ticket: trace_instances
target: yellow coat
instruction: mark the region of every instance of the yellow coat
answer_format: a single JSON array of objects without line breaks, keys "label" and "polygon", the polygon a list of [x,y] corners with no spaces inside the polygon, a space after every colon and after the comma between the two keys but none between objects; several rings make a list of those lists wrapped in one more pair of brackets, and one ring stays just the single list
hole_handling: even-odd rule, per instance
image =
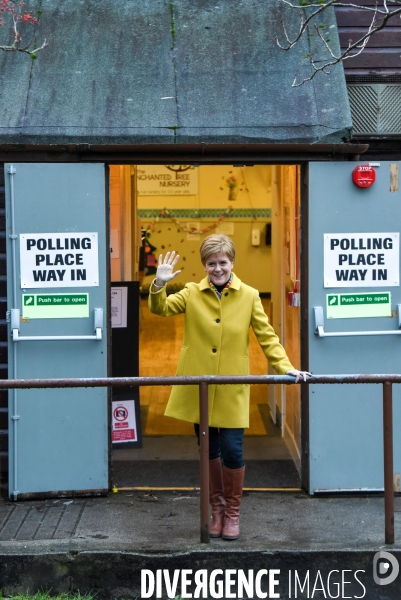
[{"label": "yellow coat", "polygon": [[[291,364],[265,313],[257,290],[245,284],[234,274],[230,288],[224,290],[220,300],[210,287],[206,276],[200,283],[187,283],[184,289],[177,293],[167,296],[165,288],[149,294],[149,307],[151,312],[161,316],[171,316],[185,312],[185,324],[183,345],[181,349],[176,375],[182,376],[195,375],[249,375],[249,327],[253,328],[259,343],[273,368],[281,375],[294,368]],[[209,385],[209,425],[214,427],[237,428],[249,428],[249,385]],[[199,424],[199,386],[173,386],[171,394],[164,415]]]}]

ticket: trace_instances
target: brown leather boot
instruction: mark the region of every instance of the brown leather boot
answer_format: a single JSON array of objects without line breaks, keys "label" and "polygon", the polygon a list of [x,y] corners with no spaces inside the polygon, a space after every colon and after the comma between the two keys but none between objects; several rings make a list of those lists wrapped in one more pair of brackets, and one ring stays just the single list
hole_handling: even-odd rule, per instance
[{"label": "brown leather boot", "polygon": [[226,504],[223,529],[222,534],[223,539],[234,540],[238,538],[240,533],[239,522],[239,511],[244,481],[245,467],[237,469],[230,469],[224,466],[222,467],[223,473],[224,497],[225,498]]},{"label": "brown leather boot", "polygon": [[212,508],[209,529],[210,537],[220,537],[222,533],[225,508],[224,492],[222,474],[222,467],[221,458],[217,458],[209,461],[209,500]]}]

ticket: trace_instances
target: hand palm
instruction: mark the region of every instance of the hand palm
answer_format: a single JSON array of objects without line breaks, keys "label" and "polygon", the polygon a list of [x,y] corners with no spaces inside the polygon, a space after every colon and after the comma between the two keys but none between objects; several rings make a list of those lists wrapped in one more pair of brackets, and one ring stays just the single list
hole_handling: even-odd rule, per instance
[{"label": "hand palm", "polygon": [[160,279],[166,282],[171,280],[171,279],[175,277],[176,273],[173,274],[173,269],[171,265],[167,265],[163,264],[158,266],[157,271],[157,279]]},{"label": "hand palm", "polygon": [[160,254],[158,264],[156,275],[156,280],[160,282],[166,283],[176,277],[181,271],[172,272],[180,256],[174,252],[167,253],[164,259]]}]

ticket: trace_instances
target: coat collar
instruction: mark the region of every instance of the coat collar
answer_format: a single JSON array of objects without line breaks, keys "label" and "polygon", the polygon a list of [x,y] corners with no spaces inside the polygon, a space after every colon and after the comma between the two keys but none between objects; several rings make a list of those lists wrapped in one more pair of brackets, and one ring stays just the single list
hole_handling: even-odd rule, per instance
[{"label": "coat collar", "polygon": [[[239,290],[241,285],[241,280],[234,274],[236,273],[232,273],[233,275],[232,281],[230,285],[230,289]],[[211,289],[209,284],[208,277],[203,278],[198,285],[200,290],[203,291],[207,289]]]}]

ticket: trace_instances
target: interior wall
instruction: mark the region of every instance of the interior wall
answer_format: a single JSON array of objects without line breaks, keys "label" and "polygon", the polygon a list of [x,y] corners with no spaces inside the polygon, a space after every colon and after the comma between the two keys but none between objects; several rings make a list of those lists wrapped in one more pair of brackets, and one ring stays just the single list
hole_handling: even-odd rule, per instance
[{"label": "interior wall", "polygon": [[111,165],[109,169],[110,201],[110,234],[111,256],[110,264],[111,266],[111,281],[121,281],[123,278],[123,269],[121,240],[122,242],[121,229],[122,215],[123,207],[121,201],[121,183],[120,179],[121,165]]},{"label": "interior wall", "polygon": [[[138,207],[142,228],[148,230],[149,242],[155,247],[154,256],[174,250],[180,254],[180,260],[177,266],[182,272],[173,282],[183,285],[188,281],[198,281],[204,277],[204,270],[199,258],[199,245],[204,238],[212,233],[227,233],[235,242],[237,254],[234,271],[240,278],[263,293],[270,293],[272,288],[271,265],[271,247],[265,244],[266,224],[271,223],[271,191],[272,183],[270,166],[241,167],[223,166],[202,166],[197,168],[198,180],[198,193],[194,195],[178,196],[171,195],[151,196],[137,195]],[[189,226],[201,230],[217,223],[218,227],[197,235],[187,233],[182,227]],[[260,230],[260,243],[257,247],[252,245],[252,229]],[[232,181],[231,177],[235,179],[236,198],[230,197],[230,188],[227,180]],[[149,284],[155,275],[144,276],[143,285]],[[233,208],[227,216],[223,217],[229,207]]]},{"label": "interior wall", "polygon": [[138,269],[138,264],[137,254],[134,250],[138,235],[132,236],[136,222],[135,197],[131,188],[131,167],[128,165],[110,165],[109,170],[110,200],[110,211],[111,281],[129,281],[135,279],[135,273]]},{"label": "interior wall", "polygon": [[[285,296],[284,300],[285,312],[285,340],[287,353],[292,363],[296,368],[300,368],[300,306],[290,306],[288,300],[288,294],[294,290],[299,291],[300,287],[300,267],[299,263],[300,257],[300,230],[299,226],[300,204],[300,167],[294,166],[292,167],[282,167],[287,171],[284,175],[285,181],[284,205],[285,219],[284,223],[285,247]],[[286,401],[286,433],[291,436],[298,453],[298,459],[300,459],[301,436],[300,417],[300,386],[287,386]]]},{"label": "interior wall", "polygon": [[[274,166],[273,171],[273,183],[272,206],[273,221],[272,226],[273,234],[272,255],[273,269],[272,304],[272,323],[284,346],[291,361],[295,368],[300,368],[300,307],[288,305],[288,293],[299,290],[299,225],[300,203],[299,180],[300,171],[298,166]],[[294,458],[299,465],[300,453],[300,386],[276,386],[275,397],[279,420],[283,427],[283,433],[292,449]]]},{"label": "interior wall", "polygon": [[[141,237],[139,227],[148,231],[150,244],[155,247],[154,257],[175,249],[181,256],[178,266],[182,272],[173,282],[183,285],[188,281],[199,281],[205,274],[199,258],[199,244],[209,233],[220,232],[230,234],[236,246],[237,254],[234,270],[240,278],[263,293],[271,293],[271,321],[295,367],[300,367],[299,307],[288,307],[287,293],[299,287],[299,245],[296,240],[299,233],[299,168],[295,166],[259,166],[251,167],[205,166],[197,167],[198,191],[192,195],[158,195],[150,196],[136,195],[136,167],[119,165],[110,167],[110,221],[112,250],[111,259],[111,279],[115,281],[133,278],[138,264],[137,249]],[[277,406],[279,423],[288,442],[292,446],[295,460],[299,459],[300,443],[300,386],[270,386],[274,391],[271,405],[273,417]],[[265,236],[266,225],[272,223],[272,246],[266,245]],[[252,246],[252,232],[255,228],[260,231],[260,245]],[[218,226],[202,233],[188,233],[184,228],[188,226],[200,230],[214,225]],[[233,177],[236,182],[235,198],[227,184]],[[142,285],[149,284],[155,275],[143,276]]]}]

